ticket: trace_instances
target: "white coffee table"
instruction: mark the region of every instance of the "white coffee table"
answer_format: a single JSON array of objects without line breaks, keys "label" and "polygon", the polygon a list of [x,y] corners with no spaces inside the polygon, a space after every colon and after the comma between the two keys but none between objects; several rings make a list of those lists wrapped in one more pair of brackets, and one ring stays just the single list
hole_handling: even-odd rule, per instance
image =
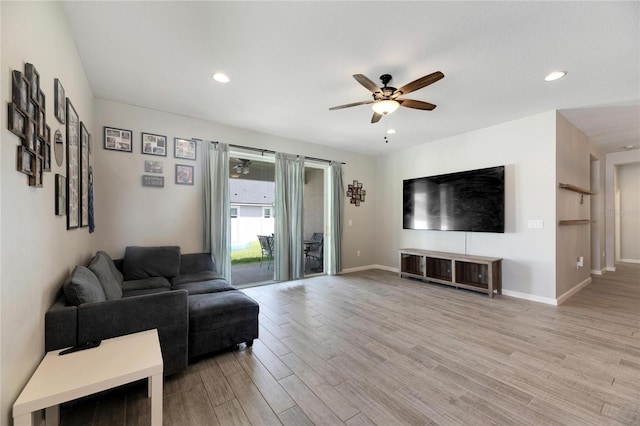
[{"label": "white coffee table", "polygon": [[48,352],[16,401],[13,406],[14,426],[33,425],[34,412],[45,409],[46,426],[59,425],[59,404],[145,378],[149,378],[148,395],[151,400],[151,426],[162,426],[163,362],[157,330],[153,329],[120,337],[104,340],[99,347],[59,356],[60,350]]}]

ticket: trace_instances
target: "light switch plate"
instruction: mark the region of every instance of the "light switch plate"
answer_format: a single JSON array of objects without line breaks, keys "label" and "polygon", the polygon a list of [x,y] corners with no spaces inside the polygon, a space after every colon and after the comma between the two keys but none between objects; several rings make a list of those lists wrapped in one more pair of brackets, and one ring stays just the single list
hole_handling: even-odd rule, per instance
[{"label": "light switch plate", "polygon": [[531,229],[543,229],[543,220],[529,220],[528,223],[528,228]]}]

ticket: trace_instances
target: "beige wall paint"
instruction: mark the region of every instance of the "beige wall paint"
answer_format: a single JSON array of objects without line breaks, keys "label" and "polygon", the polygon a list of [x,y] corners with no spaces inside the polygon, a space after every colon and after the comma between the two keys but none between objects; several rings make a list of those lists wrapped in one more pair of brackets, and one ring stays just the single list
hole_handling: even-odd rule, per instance
[{"label": "beige wall paint", "polygon": [[[559,113],[557,115],[556,172],[556,183],[555,187],[557,220],[584,219],[591,219],[591,196],[582,196],[578,193],[559,188],[557,184],[562,183],[575,185],[579,187],[591,190],[591,160],[592,156],[604,161],[603,155],[592,145],[588,138]],[[556,250],[556,297],[559,297],[591,277],[591,225],[573,225],[563,226],[557,225]],[[583,267],[577,267],[577,261],[579,257],[583,257]]]},{"label": "beige wall paint", "polygon": [[33,62],[40,74],[41,86],[46,96],[46,119],[52,131],[65,128],[54,118],[54,77],[61,80],[81,119],[85,122],[90,130],[93,126],[93,96],[66,22],[61,4],[57,2],[2,2],[1,31],[2,81],[1,92],[3,105],[0,154],[1,167],[0,172],[1,186],[0,203],[2,245],[0,251],[1,324],[2,409],[0,423],[9,422],[11,406],[44,354],[44,313],[53,302],[56,293],[66,277],[76,264],[88,262],[93,250],[93,239],[86,228],[66,231],[66,217],[57,217],[54,213],[54,175],[58,173],[66,176],[66,170],[52,161],[52,172],[44,174],[44,187],[39,189],[29,188],[26,176],[16,171],[16,149],[20,140],[6,129],[6,104],[11,101],[11,69],[23,70],[25,62]]},{"label": "beige wall paint", "polygon": [[[96,224],[96,246],[116,257],[122,256],[127,245],[177,244],[185,252],[202,251],[201,194],[201,163],[173,159],[173,137],[179,137],[212,140],[233,144],[346,162],[343,168],[345,183],[355,179],[373,183],[375,176],[375,157],[299,141],[291,140],[226,125],[119,103],[102,99],[95,99],[96,122],[92,132],[98,136],[94,139]],[[343,245],[343,268],[349,268],[374,264],[376,234],[369,232],[375,225],[374,206],[377,198],[373,195],[361,207],[345,206],[345,218],[353,219],[353,226],[345,225]],[[133,130],[133,153],[128,153],[103,150],[103,126],[109,126]],[[166,135],[169,141],[169,153],[167,157],[142,155],[140,145],[141,131]],[[141,177],[144,173],[143,164],[147,159],[164,161],[165,188],[142,188]],[[196,164],[195,186],[179,186],[174,184],[174,167],[175,163]],[[201,158],[202,146],[198,146],[198,158]],[[356,257],[356,249],[361,249],[361,257]]]},{"label": "beige wall paint", "polygon": [[[555,111],[545,113],[401,150],[378,158],[376,192],[380,194],[377,215],[376,240],[379,263],[391,267],[398,267],[398,249],[410,247],[459,253],[472,254],[504,258],[503,267],[503,285],[505,292],[552,303],[555,298],[555,161]],[[404,179],[489,167],[505,164],[505,234],[402,230],[402,183]],[[544,229],[528,229],[528,219],[544,220]]]}]

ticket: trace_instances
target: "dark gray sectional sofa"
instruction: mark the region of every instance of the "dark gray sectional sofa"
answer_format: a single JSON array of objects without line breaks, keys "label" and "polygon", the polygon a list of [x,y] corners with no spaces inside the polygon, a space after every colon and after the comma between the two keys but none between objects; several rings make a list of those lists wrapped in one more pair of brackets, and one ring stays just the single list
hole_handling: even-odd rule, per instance
[{"label": "dark gray sectional sofa", "polygon": [[64,284],[60,296],[45,315],[45,349],[49,351],[155,328],[158,330],[164,365],[165,375],[176,373],[187,367],[188,360],[242,343],[251,346],[258,333],[258,304],[244,293],[236,289],[215,272],[214,264],[209,253],[181,254],[178,246],[127,247],[124,258],[114,261],[104,252],[99,251],[87,267],[77,266]]}]

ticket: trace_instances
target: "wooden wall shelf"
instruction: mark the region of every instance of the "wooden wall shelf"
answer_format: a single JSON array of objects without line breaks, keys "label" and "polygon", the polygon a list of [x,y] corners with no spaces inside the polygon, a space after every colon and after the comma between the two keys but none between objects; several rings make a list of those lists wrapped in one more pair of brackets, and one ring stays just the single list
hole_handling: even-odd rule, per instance
[{"label": "wooden wall shelf", "polygon": [[594,195],[595,193],[591,191],[574,185],[562,183],[559,183],[559,188],[564,189],[582,194],[587,195]]},{"label": "wooden wall shelf", "polygon": [[412,249],[400,249],[400,268],[399,275],[447,285],[485,293],[494,298],[494,290],[500,295],[502,291],[501,268],[502,259],[477,256],[469,256],[458,254]]},{"label": "wooden wall shelf", "polygon": [[578,219],[576,220],[561,220],[559,221],[559,225],[579,225],[588,224],[592,223],[592,221],[588,219]]}]

